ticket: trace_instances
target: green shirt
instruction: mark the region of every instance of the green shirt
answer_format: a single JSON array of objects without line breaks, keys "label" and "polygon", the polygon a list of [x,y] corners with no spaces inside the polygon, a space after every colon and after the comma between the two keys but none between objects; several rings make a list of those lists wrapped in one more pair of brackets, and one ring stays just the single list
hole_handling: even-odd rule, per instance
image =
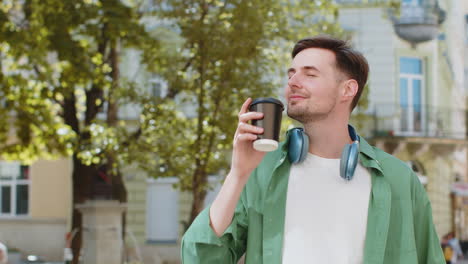
[{"label": "green shirt", "polygon": [[[221,237],[217,237],[210,226],[209,207],[201,212],[184,235],[182,242],[182,263],[187,264],[201,263],[206,264],[236,264],[239,258],[246,252],[246,264],[281,264],[288,178],[291,165],[287,158],[287,141],[278,150],[267,154],[261,163],[254,171],[244,189],[237,205],[233,219],[230,225]],[[377,148],[371,146],[361,137],[360,142],[360,163],[370,171],[372,185],[368,213],[367,228],[363,264],[375,264],[382,263],[389,264],[408,263],[441,264],[445,262],[437,235],[433,223],[431,206],[426,193],[414,172],[403,162]]]}]

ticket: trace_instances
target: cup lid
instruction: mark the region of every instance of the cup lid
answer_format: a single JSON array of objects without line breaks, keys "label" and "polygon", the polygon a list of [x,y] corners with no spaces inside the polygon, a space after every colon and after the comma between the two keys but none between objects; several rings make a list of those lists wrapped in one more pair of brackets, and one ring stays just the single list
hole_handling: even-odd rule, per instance
[{"label": "cup lid", "polygon": [[274,98],[268,97],[261,97],[253,100],[250,105],[249,108],[254,105],[256,104],[263,103],[271,103],[276,104],[281,106],[282,111],[284,110],[284,106],[282,102],[279,100]]}]

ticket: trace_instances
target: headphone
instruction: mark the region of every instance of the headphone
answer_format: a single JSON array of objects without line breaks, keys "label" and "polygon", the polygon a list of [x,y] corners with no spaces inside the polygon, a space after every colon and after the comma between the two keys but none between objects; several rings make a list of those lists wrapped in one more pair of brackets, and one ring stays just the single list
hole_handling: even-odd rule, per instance
[{"label": "headphone", "polygon": [[[355,170],[357,166],[359,158],[359,138],[354,128],[350,125],[348,125],[348,129],[351,140],[352,139],[353,143],[345,145],[342,151],[340,162],[340,176],[347,181],[349,181],[353,178]],[[303,128],[292,128],[288,133],[289,138],[288,155],[289,161],[294,164],[298,164],[304,161],[307,156],[308,151],[309,147],[309,139]]]}]

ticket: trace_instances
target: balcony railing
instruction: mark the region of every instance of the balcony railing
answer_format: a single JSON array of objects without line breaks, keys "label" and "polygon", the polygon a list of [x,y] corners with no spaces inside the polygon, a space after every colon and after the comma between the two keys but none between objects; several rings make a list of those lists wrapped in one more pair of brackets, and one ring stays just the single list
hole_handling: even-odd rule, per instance
[{"label": "balcony railing", "polygon": [[425,24],[438,25],[439,20],[439,10],[438,6],[432,5],[417,5],[403,4],[400,9],[400,17],[396,22],[399,24]]},{"label": "balcony railing", "polygon": [[373,128],[369,131],[374,137],[391,136],[416,137],[434,137],[439,138],[462,139],[466,139],[466,126],[467,110],[463,109],[436,107],[428,105],[411,105],[407,106],[403,105],[379,104],[374,107],[371,120],[372,124],[369,125]]}]

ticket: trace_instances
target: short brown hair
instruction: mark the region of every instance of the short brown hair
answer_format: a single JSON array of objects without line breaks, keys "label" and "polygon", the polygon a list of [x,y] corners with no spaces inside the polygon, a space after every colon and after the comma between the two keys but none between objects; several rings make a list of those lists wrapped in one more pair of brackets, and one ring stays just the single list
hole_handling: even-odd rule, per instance
[{"label": "short brown hair", "polygon": [[367,81],[369,69],[368,63],[365,57],[361,53],[354,49],[345,41],[327,36],[322,35],[310,38],[306,38],[298,41],[295,45],[292,52],[292,59],[301,51],[310,48],[319,48],[332,51],[335,55],[337,68],[349,78],[356,80],[358,84],[358,90],[351,104],[351,110],[353,110],[357,104]]}]

